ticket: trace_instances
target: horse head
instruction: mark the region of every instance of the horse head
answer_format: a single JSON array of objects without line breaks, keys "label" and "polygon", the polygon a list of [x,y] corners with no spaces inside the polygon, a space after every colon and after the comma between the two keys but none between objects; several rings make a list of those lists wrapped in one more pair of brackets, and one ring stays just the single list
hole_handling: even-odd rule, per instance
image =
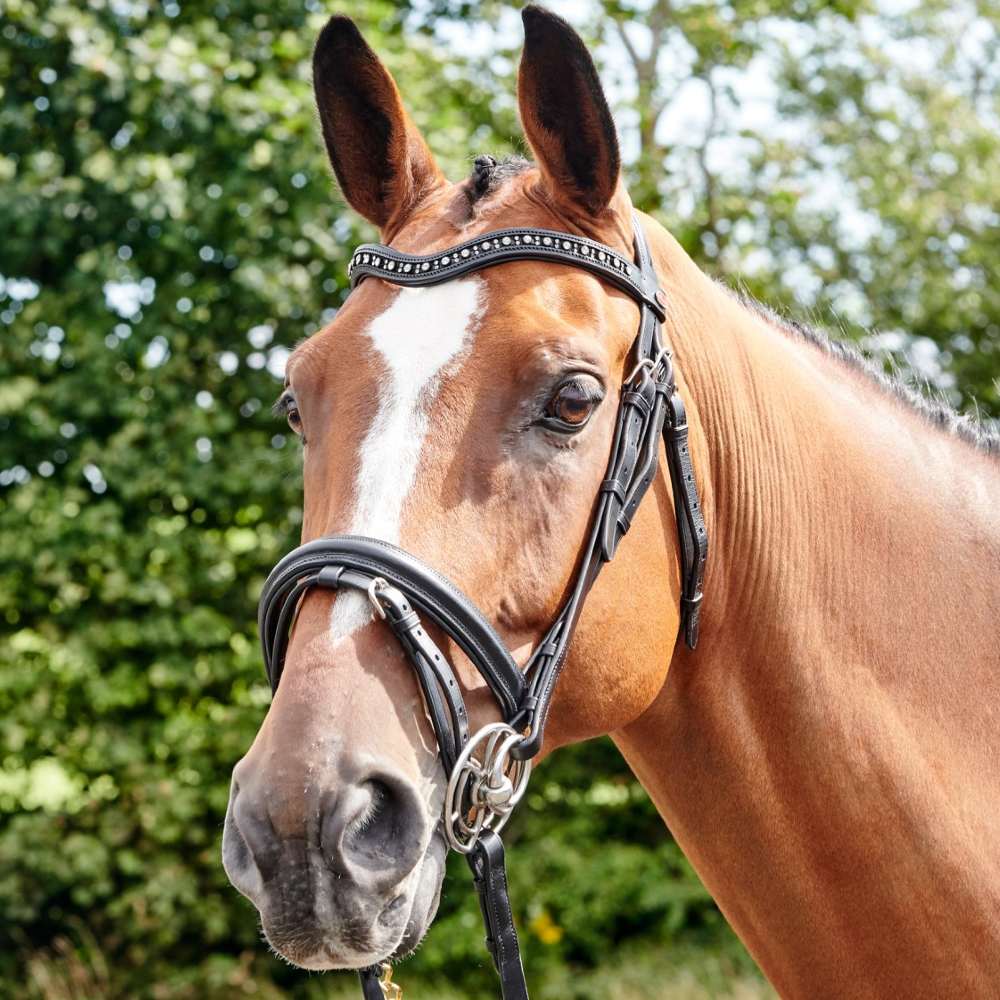
[{"label": "horse head", "polygon": [[[398,545],[455,583],[490,624],[522,667],[572,590],[607,467],[640,312],[633,297],[584,269],[525,258],[426,287],[401,286],[375,278],[361,282],[328,326],[293,351],[279,406],[302,441],[304,460],[304,542],[332,535],[362,536]],[[308,969],[358,968],[414,949],[435,915],[448,848],[440,820],[447,781],[420,688],[399,644],[363,591],[314,588],[301,597],[277,692],[253,745],[235,768],[223,843],[229,879],[258,907],[267,939],[287,959]],[[507,227],[543,228],[588,238],[632,260],[635,219],[621,176],[615,127],[590,56],[572,28],[543,9],[528,7],[518,85],[519,112],[535,161],[477,159],[472,176],[454,184],[445,178],[405,110],[394,81],[350,20],[336,16],[322,31],[313,56],[316,102],[329,157],[346,200],[400,253],[426,255]],[[664,685],[679,624],[679,560],[669,479],[657,476],[621,550],[593,586],[576,628],[545,735],[544,750],[619,729],[642,715]],[[453,666],[473,731],[499,718],[494,695],[452,636],[429,625],[431,636]]]}]

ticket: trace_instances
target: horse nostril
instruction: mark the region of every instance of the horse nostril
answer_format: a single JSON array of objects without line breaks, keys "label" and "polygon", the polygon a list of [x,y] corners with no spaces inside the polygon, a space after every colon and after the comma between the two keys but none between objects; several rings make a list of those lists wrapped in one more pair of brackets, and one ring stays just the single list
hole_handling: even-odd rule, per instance
[{"label": "horse nostril", "polygon": [[245,806],[245,795],[241,796],[239,784],[234,780],[224,826],[222,849],[222,856],[224,868],[233,884],[239,891],[255,902],[259,899],[262,887],[262,874],[251,847],[239,826],[236,813]]},{"label": "horse nostril", "polygon": [[234,798],[231,811],[235,835],[232,839],[234,849],[240,852],[240,856],[253,860],[265,882],[276,874],[280,863],[281,847],[264,805],[246,790],[241,790],[240,794]]},{"label": "horse nostril", "polygon": [[408,874],[417,862],[423,849],[427,824],[415,793],[405,782],[381,775],[364,780],[346,794],[338,796],[331,810],[324,816],[322,832],[323,851],[334,867],[349,872],[357,880],[391,883]]},{"label": "horse nostril", "polygon": [[227,866],[236,871],[243,871],[249,868],[252,863],[252,856],[245,839],[235,823],[227,823],[225,829],[225,858]]},{"label": "horse nostril", "polygon": [[398,836],[400,825],[400,803],[386,782],[376,779],[370,779],[362,783],[361,789],[369,798],[367,809],[351,825],[345,833],[344,848],[358,858],[364,857],[375,861],[385,857],[388,848]]}]

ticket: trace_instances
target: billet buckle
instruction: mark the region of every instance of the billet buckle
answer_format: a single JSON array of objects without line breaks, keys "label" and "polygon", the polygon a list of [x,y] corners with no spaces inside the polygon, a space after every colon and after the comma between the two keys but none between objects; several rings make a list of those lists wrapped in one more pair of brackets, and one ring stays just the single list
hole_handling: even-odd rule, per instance
[{"label": "billet buckle", "polygon": [[396,622],[410,610],[406,596],[400,589],[394,586],[382,577],[374,577],[367,588],[367,596],[377,616],[385,621],[391,612],[392,621]]},{"label": "billet buckle", "polygon": [[367,589],[367,595],[369,600],[379,619],[386,620],[386,612],[379,598],[379,592],[388,589],[389,585],[387,581],[382,577],[375,577],[371,581]]},{"label": "billet buckle", "polygon": [[523,740],[523,735],[506,723],[499,722],[487,725],[469,739],[459,756],[449,779],[445,800],[444,831],[449,844],[457,853],[467,854],[471,853],[483,829],[499,832],[524,794],[531,769],[531,760],[515,760],[510,755],[512,748]]},{"label": "billet buckle", "polygon": [[384,1000],[403,1000],[403,994],[402,987],[398,984],[392,982],[392,966],[387,962],[383,962],[380,967],[380,975],[378,981]]}]

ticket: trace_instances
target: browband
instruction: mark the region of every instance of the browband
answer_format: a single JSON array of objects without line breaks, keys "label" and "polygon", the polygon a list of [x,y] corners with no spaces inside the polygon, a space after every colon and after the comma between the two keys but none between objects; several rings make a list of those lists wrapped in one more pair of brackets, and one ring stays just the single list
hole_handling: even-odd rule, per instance
[{"label": "browband", "polygon": [[352,289],[366,277],[376,277],[403,286],[424,286],[438,284],[493,265],[516,260],[541,260],[568,264],[590,272],[607,281],[653,311],[662,323],[666,318],[664,304],[654,272],[648,272],[606,246],[584,237],[541,228],[510,228],[492,232],[436,253],[425,255],[410,255],[381,244],[363,244],[356,249],[347,268]]}]

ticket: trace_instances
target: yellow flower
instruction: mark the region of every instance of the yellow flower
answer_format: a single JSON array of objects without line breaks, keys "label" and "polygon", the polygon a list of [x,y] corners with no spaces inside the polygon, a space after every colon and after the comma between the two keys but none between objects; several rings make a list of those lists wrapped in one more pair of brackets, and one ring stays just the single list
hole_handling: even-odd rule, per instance
[{"label": "yellow flower", "polygon": [[553,945],[559,942],[563,935],[563,929],[555,923],[547,910],[542,910],[530,921],[529,928],[542,943],[549,945]]}]

